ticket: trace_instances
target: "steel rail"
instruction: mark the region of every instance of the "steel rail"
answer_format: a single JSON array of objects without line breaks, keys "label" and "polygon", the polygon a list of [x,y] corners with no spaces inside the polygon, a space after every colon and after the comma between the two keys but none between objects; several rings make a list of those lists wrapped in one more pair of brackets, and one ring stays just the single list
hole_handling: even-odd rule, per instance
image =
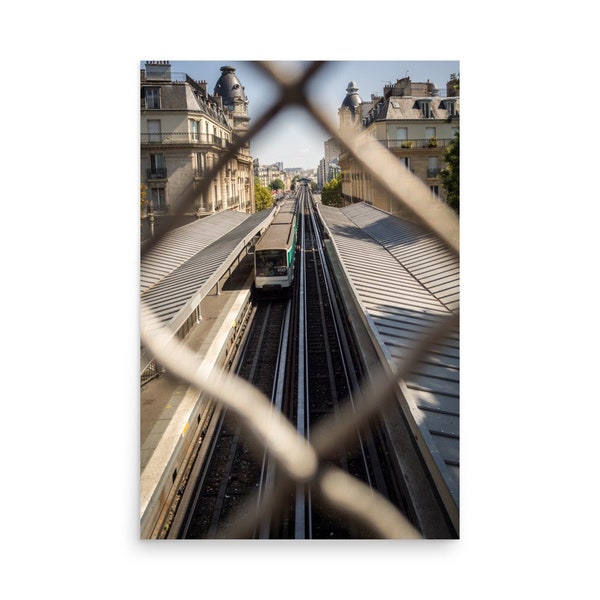
[{"label": "steel rail", "polygon": [[[274,406],[281,412],[282,408],[284,393],[285,375],[291,315],[291,301],[288,300],[285,311],[281,338],[276,366],[275,370],[276,374],[271,398]],[[270,457],[266,449],[263,456],[262,470],[257,499],[257,512],[259,511],[260,505],[266,498],[271,497],[274,493],[276,469],[277,465]],[[269,539],[271,528],[271,515],[262,518],[258,535],[259,539]]]},{"label": "steel rail", "polygon": [[[194,518],[199,509],[207,475],[219,441],[223,439],[227,414],[227,410],[222,410],[218,424],[210,440],[203,464],[197,467],[192,500],[188,501],[184,525],[179,528],[178,537],[187,538]],[[215,501],[212,509],[208,531],[204,537],[213,538],[218,535],[219,529],[223,524],[222,514],[227,507],[227,493],[231,494],[228,483],[240,448],[242,428],[238,422],[229,434],[231,443],[227,451],[227,459],[222,478],[218,485]],[[253,329],[258,328],[258,344],[250,349],[249,342],[252,326],[248,331],[239,354],[235,361],[234,373],[239,376],[246,361],[249,371],[246,377],[249,381],[254,382],[259,366],[260,358],[263,354],[262,347],[266,341],[268,329],[273,320],[271,314],[273,305],[269,302],[262,322],[253,322]],[[280,374],[285,369],[290,316],[290,302],[288,301],[285,307],[280,333],[271,392],[271,398],[274,405],[281,411],[282,396]],[[275,464],[265,449],[262,455],[261,471],[259,481],[259,495],[257,499],[257,508],[264,497],[269,496],[274,485]],[[270,517],[266,516],[255,531],[253,537],[268,537],[270,526]],[[246,358],[250,350],[255,351],[249,363]],[[252,311],[255,318],[256,308]]]},{"label": "steel rail", "polygon": [[[307,202],[309,215],[312,225],[313,235],[325,283],[324,288],[328,298],[336,340],[342,355],[341,365],[346,383],[348,401],[353,407],[353,390],[358,389],[358,381],[356,377],[356,370],[348,367],[354,363],[350,354],[348,341],[341,323],[338,304],[333,289],[333,283],[322,246],[322,239],[319,231],[311,202]],[[367,479],[368,486],[373,490],[373,486],[367,453],[361,432],[357,430],[358,443]],[[335,399],[335,413],[339,412],[339,399]]]},{"label": "steel rail", "polygon": [[[350,353],[350,346],[346,334],[339,304],[335,291],[335,280],[330,271],[328,261],[325,255],[323,240],[317,224],[317,219],[313,203],[309,202],[310,215],[317,242],[317,247],[323,270],[323,275],[326,283],[325,290],[328,295],[333,317],[333,323],[338,341],[344,357],[342,363],[348,386],[348,398],[350,405],[354,410],[354,392],[360,388],[355,368],[348,369],[347,365],[353,365],[354,361]],[[358,429],[358,438],[362,455],[366,467],[368,463],[366,458],[367,453],[373,457],[377,456],[372,430],[368,429],[362,434]],[[371,477],[372,470],[378,490],[386,490],[385,477],[379,460],[374,460],[371,465],[371,469],[366,468],[369,486],[373,488]],[[365,451],[365,445],[369,449]]]},{"label": "steel rail", "polygon": [[[226,411],[222,410],[216,419],[210,423],[210,436],[204,439],[208,441],[206,453],[198,459],[197,465],[193,469],[190,477],[195,487],[195,491],[192,495],[189,501],[182,502],[179,509],[185,511],[182,524],[178,527],[173,527],[169,537],[173,535],[180,539],[186,539],[201,495],[200,493],[207,475],[207,465],[210,465],[213,456],[216,450],[216,445],[215,441],[220,437],[223,426]],[[174,520],[174,524],[178,522],[177,515]]]},{"label": "steel rail", "polygon": [[[224,472],[224,476],[221,480],[218,490],[217,497],[213,509],[209,529],[207,535],[208,538],[214,538],[223,519],[223,512],[226,506],[226,502],[227,492],[229,488],[229,481],[239,447],[242,428],[239,424],[232,434],[232,440],[228,454],[227,463]],[[221,434],[219,437],[222,439]]]},{"label": "steel rail", "polygon": [[[306,425],[307,419],[307,409],[309,404],[307,386],[306,325],[306,308],[305,291],[306,285],[305,226],[304,215],[299,206],[298,214],[301,218],[300,253],[300,264],[298,288],[298,364],[297,387],[297,410],[296,427],[298,434],[305,439],[309,439]],[[306,504],[305,500],[306,488],[302,481],[296,485],[295,508],[295,539],[306,539]],[[300,197],[298,203],[303,202]]]},{"label": "steel rail", "polygon": [[[337,366],[341,366],[345,388],[343,395],[337,389],[331,361],[331,352],[327,350],[327,360],[330,372],[331,390],[335,415],[340,415],[340,401],[345,400],[353,407],[353,393],[359,386],[357,371],[362,369],[362,365],[356,365],[350,350],[350,344],[341,314],[341,310],[335,288],[323,247],[323,242],[311,200],[311,193],[307,190],[308,199],[306,203],[308,219],[311,225],[312,233],[313,258],[315,268],[316,286],[323,323],[325,319],[325,306],[331,319],[335,341],[335,346],[341,355]],[[374,439],[370,429],[362,432],[357,428],[354,446],[358,451],[362,475],[370,494],[374,495],[376,490],[383,491],[387,497],[388,490]],[[351,474],[353,469],[346,453],[341,453],[340,458],[342,469]],[[352,519],[349,526],[352,537],[357,537]],[[328,501],[330,498],[317,490],[317,496]],[[324,330],[324,342],[328,347],[327,334]],[[354,477],[358,472],[354,471]]]},{"label": "steel rail", "polygon": [[[211,423],[210,428],[211,434],[205,438],[206,449],[203,454],[200,461],[192,468],[192,476],[194,491],[190,500],[185,503],[185,515],[183,518],[183,523],[176,532],[178,537],[185,539],[190,529],[192,520],[197,510],[198,503],[199,503],[207,474],[207,469],[211,462],[216,451],[217,443],[222,434],[224,426],[227,410],[219,410],[218,418]],[[247,349],[248,331],[245,336],[245,340],[240,351],[240,358],[237,362],[234,372],[238,375],[239,374],[242,357],[247,353]],[[257,361],[256,356],[252,362],[251,373],[255,372]],[[214,536],[217,530],[216,526],[212,525],[209,537]],[[265,319],[261,327],[263,336],[266,327],[267,319]],[[255,317],[257,308],[253,307],[251,314],[251,320]],[[238,424],[235,434],[239,439],[241,428]]]}]

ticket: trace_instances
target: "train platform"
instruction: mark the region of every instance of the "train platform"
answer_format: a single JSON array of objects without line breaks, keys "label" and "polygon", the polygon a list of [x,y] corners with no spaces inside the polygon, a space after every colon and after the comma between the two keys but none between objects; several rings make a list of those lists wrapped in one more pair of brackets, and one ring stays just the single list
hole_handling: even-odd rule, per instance
[{"label": "train platform", "polygon": [[[140,398],[140,491],[142,528],[146,519],[150,522],[162,503],[166,480],[175,481],[180,458],[185,451],[186,434],[193,429],[189,425],[194,423],[203,412],[206,402],[199,392],[186,384],[171,377],[166,372],[161,374],[141,387]],[[185,338],[185,343],[196,352],[202,361],[207,361],[211,368],[217,368],[234,330],[249,299],[252,282],[253,256],[248,254],[238,265],[229,277],[224,276],[222,283],[215,291],[203,298],[201,318]]]}]

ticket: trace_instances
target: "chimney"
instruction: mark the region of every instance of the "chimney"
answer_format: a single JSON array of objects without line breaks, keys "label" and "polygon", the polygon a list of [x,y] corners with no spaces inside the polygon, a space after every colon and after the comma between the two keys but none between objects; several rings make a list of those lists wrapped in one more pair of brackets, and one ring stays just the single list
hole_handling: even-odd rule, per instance
[{"label": "chimney", "polygon": [[145,65],[146,77],[146,81],[171,81],[171,66],[169,61],[146,61]]}]

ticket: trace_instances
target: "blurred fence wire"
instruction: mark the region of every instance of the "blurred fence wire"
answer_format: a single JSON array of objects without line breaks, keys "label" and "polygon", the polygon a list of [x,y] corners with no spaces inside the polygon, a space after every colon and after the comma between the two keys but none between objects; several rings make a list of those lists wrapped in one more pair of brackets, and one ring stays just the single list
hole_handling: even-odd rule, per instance
[{"label": "blurred fence wire", "polygon": [[[380,495],[374,494],[365,485],[346,474],[325,464],[325,459],[331,455],[349,433],[365,425],[393,398],[398,383],[408,375],[415,364],[427,353],[429,348],[458,326],[459,313],[450,314],[421,338],[391,377],[383,369],[371,380],[377,382],[358,394],[352,409],[332,420],[325,420],[311,436],[311,442],[298,434],[290,422],[274,409],[266,396],[241,378],[224,371],[216,378],[203,369],[196,355],[161,325],[148,307],[141,301],[141,343],[165,370],[209,396],[235,414],[266,448],[290,484],[307,483],[338,511],[362,523],[379,537],[400,538],[417,538],[422,537],[405,516]],[[225,150],[204,180],[200,192],[205,193],[212,181],[239,149],[265,128],[280,111],[291,106],[302,107],[359,162],[372,179],[408,210],[433,234],[458,256],[459,250],[459,225],[457,215],[443,203],[433,197],[428,187],[414,175],[381,144],[367,143],[352,131],[341,129],[310,100],[307,89],[311,79],[328,63],[312,62],[297,78],[290,80],[279,73],[275,64],[256,61],[256,66],[269,76],[278,86],[278,96],[273,103],[249,128],[246,134],[239,138]],[[262,516],[260,512],[251,511],[253,515],[220,533],[219,537],[242,537],[260,523]],[[287,488],[283,488],[261,507],[264,513],[283,500]],[[182,217],[191,207],[179,206],[177,216]],[[157,236],[143,251],[148,252],[161,237]]]}]

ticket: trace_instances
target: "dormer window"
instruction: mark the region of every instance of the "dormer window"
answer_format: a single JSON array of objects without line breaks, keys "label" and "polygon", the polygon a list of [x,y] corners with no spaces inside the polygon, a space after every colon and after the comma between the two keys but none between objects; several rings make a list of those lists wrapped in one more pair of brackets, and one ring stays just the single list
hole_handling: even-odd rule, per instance
[{"label": "dormer window", "polygon": [[421,111],[424,118],[433,118],[433,114],[431,104],[431,99],[423,99],[418,101],[418,106]]},{"label": "dormer window", "polygon": [[456,100],[449,99],[445,99],[447,100],[444,100],[444,106],[448,113],[448,117],[453,117],[458,116],[457,110],[456,107]]},{"label": "dormer window", "polygon": [[145,109],[160,109],[160,87],[143,87],[142,89],[144,104]]}]

